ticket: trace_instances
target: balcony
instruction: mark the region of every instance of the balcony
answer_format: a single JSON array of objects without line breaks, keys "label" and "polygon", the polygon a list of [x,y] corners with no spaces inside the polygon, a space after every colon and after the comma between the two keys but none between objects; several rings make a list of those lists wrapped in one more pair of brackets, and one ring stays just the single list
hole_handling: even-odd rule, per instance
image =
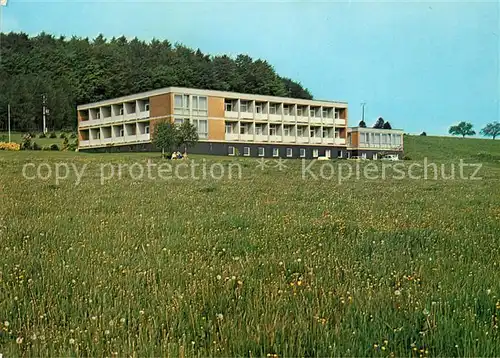
[{"label": "balcony", "polygon": [[233,118],[237,119],[238,117],[238,112],[234,111],[225,111],[225,117],[228,118]]},{"label": "balcony", "polygon": [[236,134],[226,133],[225,136],[225,140],[228,141],[238,141],[239,139],[239,138],[238,134]]},{"label": "balcony", "polygon": [[281,122],[282,120],[282,116],[279,114],[269,114],[269,121],[272,122]]},{"label": "balcony", "polygon": [[318,137],[314,137],[310,138],[310,143],[317,144],[321,144],[322,142],[322,138]]},{"label": "balcony", "polygon": [[254,117],[253,113],[251,112],[240,112],[240,118],[243,119],[253,119]]},{"label": "balcony", "polygon": [[286,143],[295,143],[296,141],[296,140],[295,136],[284,136],[283,138],[283,142]]},{"label": "balcony", "polygon": [[90,146],[90,140],[82,140],[80,141],[79,142],[79,146]]},{"label": "balcony", "polygon": [[145,134],[141,134],[137,135],[137,141],[149,141],[150,139],[150,133],[143,133]]},{"label": "balcony", "polygon": [[269,141],[272,142],[282,142],[282,136],[280,135],[270,135],[269,137]]},{"label": "balcony", "polygon": [[261,134],[259,135],[256,134],[255,137],[255,141],[258,142],[267,142],[268,140],[268,136],[266,135]]},{"label": "balcony", "polygon": [[307,116],[297,116],[297,122],[304,123],[308,123],[309,119]]},{"label": "balcony", "polygon": [[335,142],[334,138],[323,138],[323,143],[326,144],[334,144]]},{"label": "balcony", "polygon": [[335,125],[340,126],[345,126],[346,124],[346,120],[344,119],[335,119]]},{"label": "balcony", "polygon": [[243,141],[253,141],[254,139],[254,135],[252,134],[241,134],[240,136],[240,140]]},{"label": "balcony", "polygon": [[310,124],[312,124],[321,125],[322,123],[322,119],[319,117],[311,117],[310,120]]},{"label": "balcony", "polygon": [[297,137],[297,143],[309,143],[309,138],[307,137]]},{"label": "balcony", "polygon": [[291,115],[287,115],[283,116],[283,118],[284,122],[291,123],[295,123],[296,119],[295,121],[295,116]]},{"label": "balcony", "polygon": [[265,113],[255,113],[255,120],[266,121],[268,120],[268,115]]},{"label": "balcony", "polygon": [[137,116],[138,120],[139,119],[149,118],[150,116],[150,112],[148,109],[147,111],[143,111],[138,113]]},{"label": "balcony", "polygon": [[336,138],[335,140],[335,144],[340,145],[345,145],[346,143],[346,139],[344,138]]},{"label": "balcony", "polygon": [[336,121],[332,118],[323,118],[323,123],[324,125],[333,126],[335,122]]}]

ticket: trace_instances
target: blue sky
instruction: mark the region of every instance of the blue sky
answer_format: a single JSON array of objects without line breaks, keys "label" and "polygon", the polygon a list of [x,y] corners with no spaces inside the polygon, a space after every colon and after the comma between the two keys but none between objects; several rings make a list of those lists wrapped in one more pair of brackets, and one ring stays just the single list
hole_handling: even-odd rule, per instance
[{"label": "blue sky", "polygon": [[42,31],[57,35],[95,37],[101,32],[107,37],[123,35],[148,40],[154,37],[184,44],[210,54],[246,54],[269,61],[280,75],[291,77],[306,86],[317,99],[344,100],[349,102],[350,125],[356,124],[361,116],[361,102],[366,101],[366,118],[369,125],[379,116],[410,133],[446,134],[450,125],[462,120],[472,121],[477,131],[488,122],[500,119],[500,23],[498,2],[402,2],[353,1],[337,2],[279,1],[271,2],[257,1],[233,2],[225,1],[172,2],[162,1],[35,1],[9,0],[8,6],[3,9],[3,31],[21,31],[34,35]]}]

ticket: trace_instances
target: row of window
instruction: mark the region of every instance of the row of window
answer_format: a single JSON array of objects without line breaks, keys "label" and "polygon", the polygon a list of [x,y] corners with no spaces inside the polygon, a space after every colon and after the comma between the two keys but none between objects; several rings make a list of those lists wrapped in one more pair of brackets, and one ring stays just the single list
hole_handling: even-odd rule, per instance
[{"label": "row of window", "polygon": [[187,118],[180,118],[178,117],[173,120],[176,125],[180,125],[186,121],[192,123],[197,129],[199,138],[204,139],[208,138],[208,120],[206,119],[199,119],[195,118],[191,119]]},{"label": "row of window", "polygon": [[360,133],[360,144],[374,144],[401,145],[401,134],[376,133]]},{"label": "row of window", "polygon": [[[262,147],[258,147],[258,153],[257,153],[259,157],[266,157],[266,148]],[[236,155],[236,148],[233,146],[228,146],[228,156],[232,156]],[[243,156],[251,156],[251,147],[243,147]],[[272,148],[272,157],[280,157],[280,148]],[[306,148],[299,148],[299,158],[306,158]],[[293,157],[293,148],[286,148],[286,157]],[[312,156],[315,158],[319,157],[319,149],[312,149]],[[331,157],[331,153],[330,149],[325,151],[325,156]]]},{"label": "row of window", "polygon": [[[316,137],[331,138],[340,138],[340,130],[333,130],[333,127],[311,127],[309,130],[309,136],[312,138]],[[280,125],[276,124],[269,124],[267,132],[265,124],[255,124],[255,135],[267,135],[274,136],[281,135]],[[306,137],[308,132],[307,126],[297,126],[296,132],[294,126],[285,126],[283,128],[283,136],[295,136],[295,132],[298,137]],[[239,131],[240,134],[253,134],[252,125],[248,123],[240,124]],[[238,131],[236,123],[226,123],[225,128],[225,134],[238,134]]]},{"label": "row of window", "polygon": [[[241,100],[239,106],[240,112],[247,112],[252,113],[255,107],[255,113],[262,114],[266,114],[266,107],[268,109],[267,113],[272,114],[281,114],[281,105],[277,103],[270,103],[266,106],[266,103],[260,102],[255,102],[255,105],[251,104],[254,102]],[[313,107],[309,108],[309,117],[319,117],[340,119],[345,109]],[[283,104],[282,111],[285,116],[307,116],[308,110],[308,106],[297,106],[295,111],[295,105]],[[238,112],[237,102],[236,100],[225,100],[225,111],[230,112]]]},{"label": "row of window", "polygon": [[[99,109],[92,109],[91,112],[92,112],[91,117],[96,120],[103,118],[107,118],[112,117],[112,113],[111,110],[102,110],[102,117],[101,114],[101,110]],[[135,114],[136,112],[135,107],[136,109],[135,104],[130,111],[125,112],[125,108],[123,106],[119,108],[118,113],[119,117],[125,114]],[[146,103],[143,108],[143,112],[146,112],[150,110],[150,104]]]},{"label": "row of window", "polygon": [[208,111],[208,100],[206,96],[186,95],[174,94],[174,114],[182,114],[186,115],[190,113],[190,110],[193,115],[207,115]]}]

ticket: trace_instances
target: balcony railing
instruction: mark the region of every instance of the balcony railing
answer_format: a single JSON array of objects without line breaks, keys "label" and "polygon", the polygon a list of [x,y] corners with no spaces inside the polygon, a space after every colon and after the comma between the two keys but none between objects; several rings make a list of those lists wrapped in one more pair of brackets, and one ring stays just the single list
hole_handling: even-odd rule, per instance
[{"label": "balcony railing", "polygon": [[239,139],[239,138],[238,134],[236,134],[226,133],[225,136],[225,140],[230,141],[238,141]]}]

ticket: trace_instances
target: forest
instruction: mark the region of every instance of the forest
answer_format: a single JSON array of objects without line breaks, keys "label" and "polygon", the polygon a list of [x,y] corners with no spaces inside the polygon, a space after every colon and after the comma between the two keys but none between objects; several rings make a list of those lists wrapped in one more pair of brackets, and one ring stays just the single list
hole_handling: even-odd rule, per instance
[{"label": "forest", "polygon": [[225,56],[212,56],[176,43],[155,39],[148,42],[124,37],[108,39],[101,34],[94,39],[76,37],[66,38],[43,33],[31,37],[24,33],[1,34],[0,87],[0,131],[7,128],[7,108],[10,103],[12,129],[19,131],[40,131],[42,126],[42,97],[46,95],[47,117],[47,127],[51,130],[68,130],[76,128],[76,105],[171,86],[187,87],[299,98],[312,99],[311,93],[299,83],[291,79],[280,76],[267,61],[242,54],[235,57]]}]

